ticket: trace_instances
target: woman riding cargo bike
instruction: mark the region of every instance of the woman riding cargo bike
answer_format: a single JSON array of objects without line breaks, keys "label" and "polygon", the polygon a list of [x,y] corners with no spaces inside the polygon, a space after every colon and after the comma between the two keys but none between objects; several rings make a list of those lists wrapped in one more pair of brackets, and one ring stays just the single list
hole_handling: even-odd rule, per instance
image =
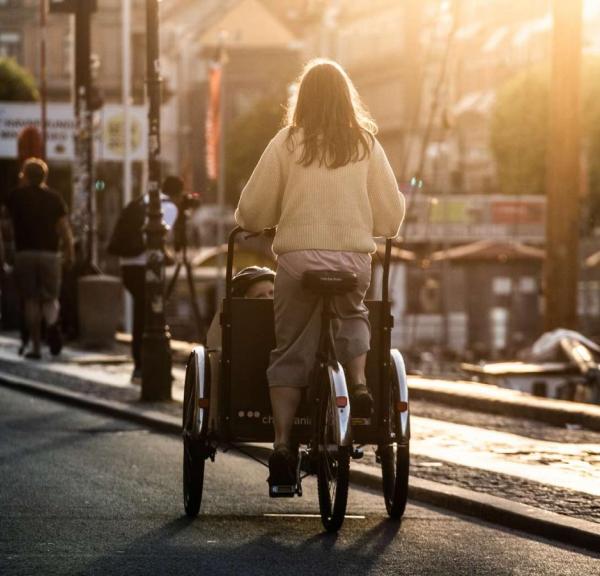
[{"label": "woman riding cargo bike", "polygon": [[[387,298],[390,239],[397,236],[404,214],[404,200],[383,149],[375,137],[377,127],[364,108],[350,79],[338,64],[322,59],[307,64],[288,110],[287,124],[269,143],[241,195],[235,215],[239,228],[231,234],[228,264],[228,284],[231,278],[233,239],[243,230],[256,233],[276,227],[273,248],[278,260],[272,309],[275,341],[266,372],[274,432],[273,451],[269,459],[269,496],[298,494],[300,469],[317,470],[322,521],[328,530],[337,530],[343,521],[346,505],[349,457],[359,457],[351,442],[377,444],[384,475],[384,491],[390,515],[398,517],[404,511],[406,480],[395,476],[408,471],[407,395],[403,362],[396,350],[390,355],[390,332],[392,323]],[[387,237],[383,305],[374,311],[363,301],[371,280],[371,255],[376,249],[375,237]],[[236,303],[228,293],[223,305],[223,346],[220,371],[221,386],[231,383],[237,352],[232,348]],[[308,406],[311,425],[308,462],[303,464],[294,419]],[[367,370],[367,354],[375,340],[379,349],[370,353],[376,368]],[[372,338],[369,311],[377,323],[377,338]],[[372,372],[377,383],[377,393],[366,375]],[[403,436],[405,453],[396,452]],[[377,427],[368,428],[374,417]]]}]

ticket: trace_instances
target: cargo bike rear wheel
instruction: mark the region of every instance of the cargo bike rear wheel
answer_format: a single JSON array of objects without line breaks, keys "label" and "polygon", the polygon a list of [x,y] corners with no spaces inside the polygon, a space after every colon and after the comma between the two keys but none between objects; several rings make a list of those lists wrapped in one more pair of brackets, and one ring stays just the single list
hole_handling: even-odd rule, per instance
[{"label": "cargo bike rear wheel", "polygon": [[389,432],[388,441],[379,445],[377,449],[378,458],[381,462],[383,491],[386,508],[391,519],[400,519],[404,513],[408,497],[409,463],[409,448],[410,426],[408,404],[408,391],[404,364],[401,354],[396,350],[391,350],[391,377],[389,391]]},{"label": "cargo bike rear wheel", "polygon": [[183,490],[184,508],[187,516],[194,517],[198,515],[202,500],[204,478],[205,462],[209,454],[209,446],[206,432],[208,412],[208,385],[209,367],[204,348],[199,346],[190,355],[186,370],[184,391],[182,432],[183,436]]}]

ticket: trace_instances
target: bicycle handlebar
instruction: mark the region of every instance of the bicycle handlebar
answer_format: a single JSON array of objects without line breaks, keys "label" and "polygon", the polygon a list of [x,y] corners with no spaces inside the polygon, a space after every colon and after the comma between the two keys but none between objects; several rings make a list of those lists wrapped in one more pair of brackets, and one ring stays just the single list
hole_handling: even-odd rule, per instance
[{"label": "bicycle handlebar", "polygon": [[[233,268],[233,260],[236,237],[241,233],[246,232],[243,228],[237,226],[229,233],[228,244],[227,262],[226,269],[226,285],[225,296],[226,302],[231,301]],[[389,272],[391,260],[392,239],[386,239],[385,246],[385,250],[383,266],[382,291],[382,301],[386,306],[389,302]],[[260,232],[249,232],[248,238],[258,236],[264,233],[264,231]]]}]

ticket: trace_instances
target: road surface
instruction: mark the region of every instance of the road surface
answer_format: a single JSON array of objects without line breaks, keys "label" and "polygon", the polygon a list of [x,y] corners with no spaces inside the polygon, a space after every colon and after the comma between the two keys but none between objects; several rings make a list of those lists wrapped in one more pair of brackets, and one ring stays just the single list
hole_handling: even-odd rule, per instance
[{"label": "road surface", "polygon": [[422,505],[409,505],[401,525],[387,521],[381,494],[353,487],[348,509],[350,515],[338,536],[323,534],[319,518],[314,480],[305,480],[305,497],[273,501],[267,497],[266,470],[242,455],[218,453],[216,464],[208,463],[202,517],[190,522],[183,514],[181,491],[181,442],[175,437],[157,434],[128,423],[0,387],[0,575],[102,574],[253,575],[334,574],[421,575],[600,575],[600,555],[570,548]]}]

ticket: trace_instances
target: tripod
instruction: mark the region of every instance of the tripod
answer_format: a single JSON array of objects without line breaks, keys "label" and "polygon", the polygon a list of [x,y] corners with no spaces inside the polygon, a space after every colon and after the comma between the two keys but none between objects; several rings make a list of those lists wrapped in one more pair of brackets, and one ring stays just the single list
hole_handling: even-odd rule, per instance
[{"label": "tripod", "polygon": [[175,230],[176,246],[176,255],[177,261],[175,270],[166,290],[166,302],[170,299],[183,266],[185,270],[187,284],[193,313],[196,326],[197,338],[199,342],[202,338],[202,318],[198,303],[191,264],[189,261],[187,253],[187,232],[188,210],[181,207],[181,228]]}]

